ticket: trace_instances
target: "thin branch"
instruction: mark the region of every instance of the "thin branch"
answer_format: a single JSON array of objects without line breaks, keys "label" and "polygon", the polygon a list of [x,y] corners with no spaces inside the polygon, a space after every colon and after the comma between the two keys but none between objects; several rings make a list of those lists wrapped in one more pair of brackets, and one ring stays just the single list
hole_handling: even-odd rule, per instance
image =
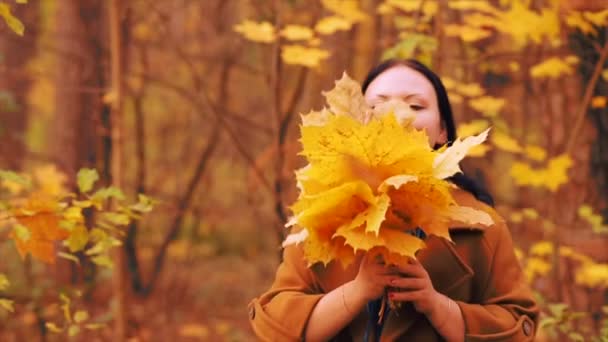
[{"label": "thin branch", "polygon": [[579,133],[582,128],[591,99],[607,58],[608,56],[608,40],[604,45],[591,78],[585,90],[583,100],[576,115],[576,121],[573,129],[571,132],[569,140],[566,147],[566,153],[571,153],[576,143]]},{"label": "thin branch", "polygon": [[178,206],[178,211],[174,218],[169,232],[165,237],[154,260],[153,272],[149,280],[147,285],[143,288],[142,292],[145,296],[151,293],[164,265],[165,258],[169,245],[177,236],[182,225],[185,216],[184,214],[193,199],[196,189],[218,144],[220,131],[219,126],[219,122],[216,122],[212,135],[209,139],[207,145],[198,162],[196,169],[189,182],[184,195],[179,201]]}]

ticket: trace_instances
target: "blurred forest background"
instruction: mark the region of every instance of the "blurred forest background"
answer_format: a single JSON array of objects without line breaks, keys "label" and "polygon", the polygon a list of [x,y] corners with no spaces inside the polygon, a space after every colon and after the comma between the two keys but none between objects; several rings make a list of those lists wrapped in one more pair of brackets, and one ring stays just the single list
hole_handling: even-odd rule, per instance
[{"label": "blurred forest background", "polygon": [[297,196],[293,171],[299,167],[298,114],[323,106],[322,90],[329,90],[344,71],[360,83],[369,69],[384,58],[418,58],[439,73],[448,88],[462,137],[493,127],[490,140],[462,165],[466,172],[489,188],[511,229],[523,269],[542,304],[543,316],[538,341],[608,341],[608,332],[608,105],[608,0],[130,0],[2,0],[0,8],[0,104],[0,341],[151,341],[180,340],[253,341],[245,304],[270,286],[279,258],[288,208]]}]

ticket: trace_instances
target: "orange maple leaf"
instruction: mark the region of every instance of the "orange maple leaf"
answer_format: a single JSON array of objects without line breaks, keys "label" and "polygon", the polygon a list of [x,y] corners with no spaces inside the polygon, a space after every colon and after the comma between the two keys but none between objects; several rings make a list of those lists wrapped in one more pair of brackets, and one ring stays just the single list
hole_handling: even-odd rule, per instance
[{"label": "orange maple leaf", "polygon": [[65,239],[69,236],[69,232],[59,226],[60,218],[56,211],[57,207],[57,202],[48,197],[38,194],[33,194],[25,203],[23,206],[14,210],[14,216],[18,223],[27,228],[30,236],[26,239],[20,238],[14,231],[9,235],[15,242],[18,252],[23,259],[28,252],[37,259],[50,264],[54,264],[55,258],[54,243]]}]

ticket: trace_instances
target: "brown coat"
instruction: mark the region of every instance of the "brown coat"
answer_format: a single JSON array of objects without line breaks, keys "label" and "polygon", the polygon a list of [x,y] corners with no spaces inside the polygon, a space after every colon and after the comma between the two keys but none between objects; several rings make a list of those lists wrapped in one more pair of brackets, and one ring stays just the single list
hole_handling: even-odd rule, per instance
[{"label": "brown coat", "polygon": [[[452,227],[450,233],[454,244],[433,236],[426,238],[427,247],[418,253],[417,257],[428,272],[435,289],[456,301],[462,312],[465,324],[465,341],[533,341],[538,315],[538,308],[515,256],[511,236],[503,220],[494,213],[496,223],[491,227],[483,229]],[[353,279],[358,271],[358,265],[354,264],[344,270],[338,263],[332,262],[325,267],[319,264],[308,268],[300,247],[290,246],[284,249],[284,260],[278,268],[275,280],[270,289],[249,304],[249,314],[251,325],[258,338],[265,341],[302,341],[308,319],[314,307],[324,294]],[[388,313],[380,341],[442,341],[424,315],[417,313],[410,305]],[[334,339],[340,341],[361,341],[367,318],[365,309]],[[465,191],[456,190],[453,195],[461,205],[489,209]]]}]

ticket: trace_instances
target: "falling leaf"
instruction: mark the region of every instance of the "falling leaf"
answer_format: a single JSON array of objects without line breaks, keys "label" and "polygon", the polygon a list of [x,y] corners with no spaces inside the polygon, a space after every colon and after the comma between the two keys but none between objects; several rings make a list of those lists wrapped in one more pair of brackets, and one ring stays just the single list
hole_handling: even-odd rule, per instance
[{"label": "falling leaf", "polygon": [[313,38],[314,34],[313,30],[308,27],[299,25],[288,25],[284,27],[280,34],[284,37],[289,40],[295,41],[300,40],[309,40]]},{"label": "falling leaf", "polygon": [[269,22],[265,21],[261,22],[256,22],[249,20],[245,20],[239,24],[234,27],[235,31],[243,35],[246,39],[257,42],[266,43],[273,43],[276,39],[276,35],[274,26]]},{"label": "falling leaf", "polygon": [[300,65],[311,68],[318,67],[320,62],[328,58],[331,54],[326,50],[317,48],[307,47],[300,45],[286,45],[282,47],[281,57],[286,64]]},{"label": "falling leaf", "polygon": [[325,35],[329,35],[334,33],[338,31],[345,31],[350,30],[353,24],[352,22],[345,19],[341,17],[333,15],[333,16],[324,17],[317,22],[315,26],[315,30],[319,33]]},{"label": "falling leaf", "polygon": [[571,75],[574,71],[573,67],[568,63],[559,58],[555,57],[552,57],[540,63],[535,65],[530,69],[530,73],[532,77],[537,78],[558,78],[565,75]]}]

